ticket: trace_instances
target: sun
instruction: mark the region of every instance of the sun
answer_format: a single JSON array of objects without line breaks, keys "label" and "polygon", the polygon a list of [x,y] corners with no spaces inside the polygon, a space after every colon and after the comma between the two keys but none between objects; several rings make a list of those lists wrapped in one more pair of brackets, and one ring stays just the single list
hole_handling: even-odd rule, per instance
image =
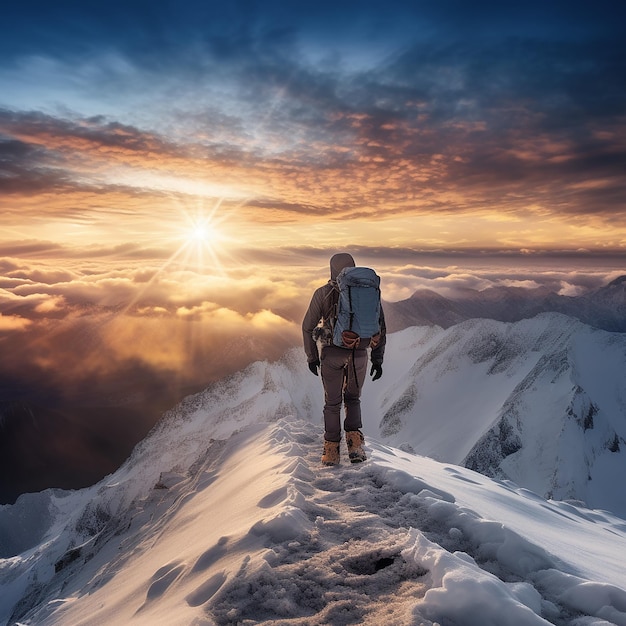
[{"label": "sun", "polygon": [[222,211],[222,200],[220,199],[208,208],[204,201],[199,201],[192,206],[188,204],[177,204],[177,221],[169,220],[167,224],[167,233],[163,235],[163,240],[172,252],[150,279],[128,304],[123,312],[129,311],[141,299],[148,288],[166,272],[184,272],[187,276],[190,271],[201,275],[208,275],[224,277],[228,276],[228,269],[238,259],[229,250],[238,240],[229,233],[228,220],[231,211]]},{"label": "sun", "polygon": [[173,228],[174,240],[178,242],[178,248],[171,257],[170,262],[189,269],[194,269],[201,273],[225,274],[224,257],[229,256],[228,249],[233,242],[228,233],[227,223],[230,211],[226,210],[221,199],[217,200],[209,205],[203,198],[192,204],[179,205],[179,224]]},{"label": "sun", "polygon": [[216,229],[208,223],[198,222],[200,223],[193,224],[190,228],[187,235],[188,242],[205,243],[209,243],[218,238]]},{"label": "sun", "polygon": [[221,264],[219,258],[221,247],[222,237],[217,226],[210,217],[195,217],[188,220],[181,238],[181,245],[179,252],[181,259],[185,265],[195,265],[199,269],[221,269]]}]

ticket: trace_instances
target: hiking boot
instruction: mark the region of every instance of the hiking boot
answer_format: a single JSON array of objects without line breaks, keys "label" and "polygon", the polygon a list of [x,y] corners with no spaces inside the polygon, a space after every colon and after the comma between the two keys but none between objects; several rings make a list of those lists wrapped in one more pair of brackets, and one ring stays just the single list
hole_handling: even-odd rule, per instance
[{"label": "hiking boot", "polygon": [[367,457],[363,448],[364,440],[363,434],[358,430],[354,431],[346,431],[345,435],[349,456],[351,463],[357,463],[365,461]]},{"label": "hiking boot", "polygon": [[326,441],[325,439],[323,454],[321,460],[323,464],[328,466],[337,465],[340,463],[340,443],[338,442]]}]

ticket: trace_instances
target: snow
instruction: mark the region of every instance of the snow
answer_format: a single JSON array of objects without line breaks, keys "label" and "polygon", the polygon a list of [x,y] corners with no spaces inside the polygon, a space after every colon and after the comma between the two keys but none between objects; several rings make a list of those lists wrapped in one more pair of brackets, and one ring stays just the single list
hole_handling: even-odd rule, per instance
[{"label": "snow", "polygon": [[[626,520],[606,510],[588,508],[580,502],[551,500],[507,479],[493,479],[451,462],[411,453],[420,440],[399,446],[388,440],[406,436],[408,430],[384,440],[369,415],[365,426],[367,463],[349,466],[344,443],[341,467],[321,467],[321,383],[308,372],[301,351],[292,351],[279,363],[258,363],[186,400],[166,415],[119,470],[91,488],[70,492],[55,490],[22,496],[14,506],[0,506],[0,625],[114,625],[336,624],[476,626],[553,624],[575,626],[626,625]],[[364,398],[378,397],[379,407],[397,404],[418,373],[439,372],[427,381],[442,385],[449,375],[462,384],[461,371],[478,366],[483,377],[473,372],[472,384],[487,390],[506,385],[512,393],[546,355],[545,347],[506,356],[509,367],[487,374],[494,362],[461,358],[455,329],[414,329],[391,336],[383,380],[366,384]],[[610,335],[559,329],[561,340],[547,332],[555,320],[542,319],[532,330],[557,347],[570,336],[583,356],[608,345]],[[599,366],[600,377],[584,374],[603,393],[598,415],[620,406],[623,388],[608,376],[611,367]],[[533,377],[545,400],[561,394],[562,382],[548,383]],[[519,334],[528,344],[530,324],[489,327]],[[448,413],[440,428],[451,433],[461,420]],[[455,355],[456,369],[445,366],[445,352]],[[530,407],[537,406],[533,394],[524,396]],[[603,350],[605,362],[618,357]],[[423,368],[427,354],[433,369]],[[412,379],[403,380],[416,363]],[[459,442],[449,444],[457,455]],[[512,395],[501,393],[502,404]]]},{"label": "snow", "polygon": [[[386,386],[366,385],[363,392],[364,404],[375,408],[364,417],[367,432],[386,443],[442,461],[469,466],[494,476],[505,477],[548,498],[579,500],[594,508],[605,508],[626,517],[626,492],[614,489],[614,477],[626,471],[626,454],[611,451],[615,438],[626,452],[626,380],[622,374],[626,369],[626,334],[595,330],[571,318],[556,314],[543,314],[532,319],[510,324],[488,320],[471,320],[445,330],[429,328],[409,328],[391,336],[385,366]],[[590,410],[593,414],[592,426],[584,425]],[[391,359],[389,379],[386,365]]]},{"label": "snow", "polygon": [[[21,624],[191,624],[314,623],[515,625],[534,624],[626,624],[626,573],[620,558],[626,548],[626,522],[610,514],[546,500],[514,485],[495,481],[466,469],[416,456],[371,440],[367,445],[371,458],[361,466],[319,467],[321,428],[287,415],[276,421],[249,425],[202,452],[189,468],[166,474],[170,487],[143,484],[142,460],[136,458],[99,487],[72,493],[73,509],[64,511],[65,526],[55,523],[42,543],[1,563],[2,587],[1,618],[8,624],[12,607],[29,585],[38,600],[15,621]],[[119,489],[141,482],[146,490],[124,510],[119,510],[100,527],[88,530],[74,521],[95,505],[113,512]],[[81,554],[54,573],[61,557],[82,546]],[[186,428],[168,429],[173,438]]]}]

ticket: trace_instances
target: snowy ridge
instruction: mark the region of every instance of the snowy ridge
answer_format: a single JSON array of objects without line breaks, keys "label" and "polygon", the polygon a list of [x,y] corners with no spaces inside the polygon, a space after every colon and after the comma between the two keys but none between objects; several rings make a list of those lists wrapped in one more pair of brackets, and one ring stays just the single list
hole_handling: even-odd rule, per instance
[{"label": "snowy ridge", "polygon": [[386,443],[443,461],[467,466],[490,476],[509,479],[548,498],[584,501],[589,507],[608,509],[626,518],[626,493],[615,488],[615,477],[626,473],[626,381],[622,374],[626,369],[626,335],[596,330],[572,318],[552,313],[512,324],[490,320],[471,320],[445,330],[432,327],[410,328],[390,336],[389,365],[384,374],[392,381],[381,393],[374,384],[364,387],[365,406],[376,407],[365,414],[366,428]]},{"label": "snowy ridge", "polygon": [[626,624],[626,575],[620,558],[626,548],[626,522],[605,513],[547,501],[510,483],[495,481],[466,469],[411,455],[372,441],[367,445],[372,458],[364,465],[319,469],[321,429],[293,416],[248,426],[203,448],[185,470],[162,459],[160,477],[154,484],[149,468],[167,433],[175,450],[192,430],[199,432],[204,424],[199,412],[185,420],[173,418],[147,441],[134,459],[97,487],[51,498],[67,502],[42,542],[17,556],[0,561],[0,618],[6,624],[194,624],[427,624],[501,625],[568,624],[575,625]]},{"label": "snowy ridge", "polygon": [[[22,496],[14,506],[0,506],[0,625],[139,624],[187,625],[276,623],[303,624],[440,624],[444,626],[546,624],[581,626],[615,624],[626,626],[626,522],[603,509],[625,511],[622,489],[614,477],[624,475],[626,337],[594,330],[569,317],[549,314],[513,324],[477,319],[446,330],[432,327],[414,328],[390,335],[383,379],[363,388],[364,428],[370,460],[361,467],[320,468],[322,391],[320,381],[304,367],[301,349],[293,349],[276,363],[259,362],[189,398],[167,413],[119,470],[91,488],[70,492],[54,490]],[[494,479],[459,466],[473,457]]]}]

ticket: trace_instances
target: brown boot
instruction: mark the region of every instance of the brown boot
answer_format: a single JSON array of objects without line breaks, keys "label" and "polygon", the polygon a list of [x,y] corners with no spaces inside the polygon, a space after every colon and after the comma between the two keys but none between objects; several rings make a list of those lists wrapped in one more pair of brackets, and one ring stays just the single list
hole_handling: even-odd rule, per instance
[{"label": "brown boot", "polygon": [[364,440],[363,434],[358,430],[354,431],[346,431],[345,435],[349,456],[351,463],[357,463],[365,461],[367,457],[363,448]]},{"label": "brown boot", "polygon": [[325,439],[323,454],[321,460],[323,464],[328,466],[337,465],[340,463],[340,443],[336,442],[326,441]]}]

